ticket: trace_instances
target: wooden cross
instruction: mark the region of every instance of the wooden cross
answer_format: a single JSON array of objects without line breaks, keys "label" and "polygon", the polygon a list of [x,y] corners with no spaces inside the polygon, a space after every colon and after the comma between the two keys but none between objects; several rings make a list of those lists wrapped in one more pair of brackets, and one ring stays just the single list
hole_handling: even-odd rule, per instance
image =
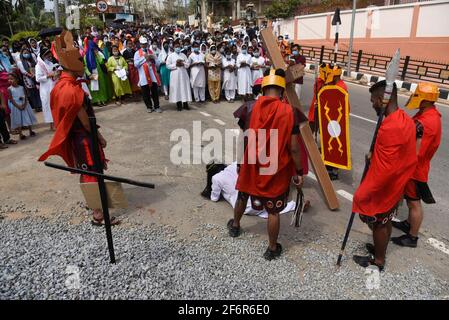
[{"label": "wooden cross", "polygon": [[339,208],[339,203],[334,189],[328,173],[326,169],[317,146],[314,140],[313,136],[307,117],[304,115],[299,98],[295,91],[293,81],[304,75],[304,66],[300,65],[296,65],[288,67],[282,56],[273,33],[272,28],[267,28],[261,31],[261,36],[262,40],[265,45],[267,52],[272,64],[276,69],[281,68],[286,71],[286,93],[289,103],[300,112],[301,116],[300,123],[300,132],[309,156],[314,171],[328,207],[332,210],[335,210]]}]

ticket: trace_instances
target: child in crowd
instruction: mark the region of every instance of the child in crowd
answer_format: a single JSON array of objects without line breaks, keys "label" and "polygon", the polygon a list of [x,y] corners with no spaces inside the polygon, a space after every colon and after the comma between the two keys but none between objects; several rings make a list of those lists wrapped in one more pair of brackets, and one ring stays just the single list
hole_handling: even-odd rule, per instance
[{"label": "child in crowd", "polygon": [[28,128],[30,137],[37,135],[32,129],[32,126],[37,122],[34,114],[26,96],[25,91],[23,87],[19,85],[19,79],[16,73],[10,73],[8,77],[9,82],[10,86],[8,89],[9,99],[8,103],[11,111],[11,126],[12,130],[17,129],[21,140],[26,139],[26,136],[22,134],[22,129]]}]

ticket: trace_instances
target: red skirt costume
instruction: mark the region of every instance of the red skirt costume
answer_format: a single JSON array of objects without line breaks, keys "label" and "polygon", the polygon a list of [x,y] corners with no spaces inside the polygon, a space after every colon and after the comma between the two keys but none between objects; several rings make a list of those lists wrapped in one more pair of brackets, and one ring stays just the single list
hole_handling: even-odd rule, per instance
[{"label": "red skirt costume", "polygon": [[[249,135],[247,145],[245,148],[244,160],[241,165],[236,187],[241,193],[251,196],[252,204],[255,209],[261,209],[261,205],[270,213],[282,211],[285,207],[292,176],[296,174],[294,164],[290,154],[291,146],[291,137],[295,122],[293,107],[277,98],[262,96],[257,100],[252,109],[249,126],[249,130],[253,131],[255,135]],[[277,130],[278,137],[277,146],[277,150],[270,150],[270,133],[273,128]],[[271,160],[277,161],[276,171],[263,174],[263,170],[267,170],[273,164]],[[272,152],[277,153],[272,160],[271,158]],[[260,132],[265,129],[265,136]],[[255,154],[251,154],[251,150],[255,150]],[[261,160],[265,154],[267,159]],[[265,139],[263,142],[258,139]]]},{"label": "red skirt costume", "polygon": [[422,200],[426,203],[435,203],[433,196],[427,183],[430,169],[430,163],[440,144],[442,132],[441,115],[434,105],[426,109],[424,112],[420,111],[413,118],[416,125],[416,134],[421,140],[418,156],[418,162],[414,173],[411,180],[407,184],[405,192],[405,198],[412,200]]},{"label": "red skirt costume", "polygon": [[[45,161],[49,156],[56,155],[62,157],[68,167],[76,167],[84,170],[95,171],[92,153],[92,142],[90,138],[89,133],[83,126],[77,116],[81,108],[85,108],[89,117],[95,117],[94,112],[86,95],[82,88],[80,83],[67,73],[63,72],[51,93],[50,100],[50,105],[56,129],[55,133],[48,150],[39,159],[39,161]],[[96,182],[97,178],[85,175],[81,175],[80,182]],[[105,167],[106,162],[103,150],[99,145],[101,161]]]},{"label": "red skirt costume", "polygon": [[373,217],[384,219],[386,215],[390,215],[396,207],[404,192],[405,187],[415,170],[417,161],[416,148],[415,126],[413,121],[403,110],[398,109],[387,117],[384,120],[379,129],[375,146],[373,152],[369,169],[364,179],[354,194],[352,211],[364,216]]}]

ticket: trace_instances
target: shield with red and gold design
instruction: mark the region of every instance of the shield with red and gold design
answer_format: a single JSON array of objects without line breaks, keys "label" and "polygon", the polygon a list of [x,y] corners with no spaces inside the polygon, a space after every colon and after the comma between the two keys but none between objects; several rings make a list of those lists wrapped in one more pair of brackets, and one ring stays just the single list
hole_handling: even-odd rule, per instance
[{"label": "shield with red and gold design", "polygon": [[325,164],[334,167],[349,170],[351,170],[350,143],[349,130],[349,93],[339,86],[333,85],[322,87],[318,94],[318,112],[321,141],[321,152],[322,158]]}]

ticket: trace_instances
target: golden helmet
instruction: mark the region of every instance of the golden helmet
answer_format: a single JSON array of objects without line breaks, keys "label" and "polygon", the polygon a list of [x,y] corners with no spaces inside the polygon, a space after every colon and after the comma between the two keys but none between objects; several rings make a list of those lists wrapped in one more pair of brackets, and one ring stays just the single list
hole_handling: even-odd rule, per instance
[{"label": "golden helmet", "polygon": [[424,82],[419,82],[413,94],[408,101],[406,105],[407,109],[418,109],[422,101],[429,101],[434,102],[438,100],[439,94],[439,89],[437,85],[432,83]]},{"label": "golden helmet", "polygon": [[326,81],[327,75],[327,64],[323,63],[321,65],[320,63],[319,70],[319,78],[324,81]]},{"label": "golden helmet", "polygon": [[331,64],[328,64],[326,69],[327,73],[325,84],[328,84],[334,81],[334,79],[336,76],[340,76],[342,74],[342,70],[340,66]]},{"label": "golden helmet", "polygon": [[286,82],[284,77],[279,76],[275,74],[276,70],[275,69],[271,69],[269,75],[264,77],[262,83],[262,89],[267,86],[273,85],[276,86],[280,87],[284,89],[286,88]]}]

